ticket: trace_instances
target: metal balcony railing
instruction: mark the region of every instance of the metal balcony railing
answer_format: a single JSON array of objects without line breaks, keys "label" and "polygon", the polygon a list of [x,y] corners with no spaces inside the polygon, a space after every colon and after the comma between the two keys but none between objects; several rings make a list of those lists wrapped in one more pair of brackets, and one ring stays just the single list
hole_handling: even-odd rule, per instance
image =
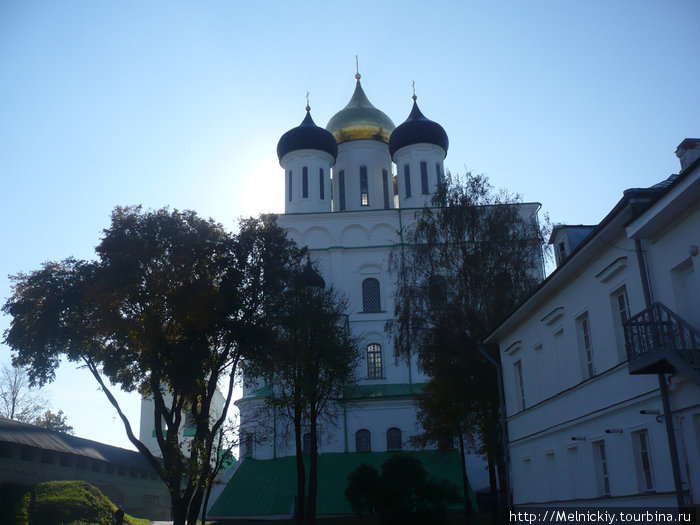
[{"label": "metal balcony railing", "polygon": [[[682,366],[686,372],[690,367],[691,373],[700,374],[700,331],[688,323],[677,314],[661,303],[657,302],[647,309],[632,317],[623,323],[627,355],[630,362],[631,371],[635,361],[650,357],[654,354],[659,354],[659,361],[664,361],[675,368]],[[649,368],[647,373],[655,373],[659,371]],[[645,373],[639,371],[635,373]]]}]

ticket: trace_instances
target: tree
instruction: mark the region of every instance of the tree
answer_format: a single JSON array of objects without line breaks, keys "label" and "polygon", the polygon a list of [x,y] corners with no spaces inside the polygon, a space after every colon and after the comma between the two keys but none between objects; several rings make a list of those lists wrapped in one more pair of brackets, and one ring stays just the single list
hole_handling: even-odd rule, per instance
[{"label": "tree", "polygon": [[40,427],[68,434],[74,434],[72,426],[67,424],[67,415],[66,417],[61,409],[58,413],[54,413],[50,410],[46,410],[43,416],[40,416],[35,419],[34,424]]},{"label": "tree", "polygon": [[444,522],[447,505],[459,503],[460,499],[457,487],[446,480],[439,480],[429,477],[420,460],[405,454],[398,454],[385,461],[382,465],[381,476],[374,467],[362,464],[350,474],[345,492],[346,499],[359,517],[366,510],[370,515],[376,509],[385,523],[396,524],[417,523],[432,523],[436,524]]},{"label": "tree", "polygon": [[[273,383],[272,393],[266,402],[274,410],[279,410],[289,418],[294,427],[297,474],[297,500],[295,511],[297,523],[313,524],[315,520],[317,484],[318,432],[318,420],[333,411],[336,401],[342,397],[344,389],[354,383],[354,373],[359,357],[356,341],[347,328],[346,304],[332,289],[326,290],[324,281],[309,262],[302,268],[300,259],[295,277],[287,288],[275,298],[280,304],[273,322],[275,326],[275,343],[264,362],[251,363],[250,375],[267,378]],[[303,458],[303,431],[308,421],[309,437],[309,474],[308,493],[305,498],[306,473]]]},{"label": "tree", "polygon": [[[175,525],[195,525],[211,470],[214,442],[230,405],[237,368],[241,359],[255,354],[271,340],[265,297],[281,288],[285,275],[285,256],[295,249],[271,217],[242,221],[238,235],[228,234],[221,225],[198,217],[195,212],[161,210],[143,213],[139,207],[115,208],[110,225],[96,249],[98,259],[92,262],[69,259],[45,264],[39,271],[15,276],[13,294],[2,309],[13,318],[4,340],[16,352],[15,363],[28,367],[30,383],[41,385],[54,379],[54,370],[62,356],[84,365],[92,374],[122,420],[127,436],[165,482],[170,494]],[[134,433],[132,427],[111,392],[109,382],[127,391],[136,391],[153,399],[155,434],[163,460],[156,459]],[[196,430],[187,448],[180,441],[183,414],[190,412]],[[210,418],[213,397],[220,383],[226,399],[221,417]]]},{"label": "tree", "polygon": [[[465,443],[474,436],[479,441],[488,460],[492,491],[496,490],[495,460],[502,457],[503,444],[499,442],[498,394],[495,370],[479,352],[479,342],[535,287],[542,275],[541,247],[543,236],[534,214],[527,213],[519,198],[504,191],[495,192],[485,176],[468,173],[461,179],[448,173],[444,184],[440,185],[432,203],[418,213],[415,222],[406,234],[407,243],[396,248],[392,255],[392,270],[399,280],[394,322],[388,323],[387,328],[393,336],[396,355],[401,359],[417,354],[419,367],[429,376],[420,405],[418,416],[424,430],[419,439],[424,443],[438,442],[456,437],[459,442],[465,486],[465,504],[469,501],[466,491]],[[499,478],[505,482],[505,470]]]},{"label": "tree", "polygon": [[40,389],[30,387],[26,371],[20,367],[16,367],[5,364],[0,371],[0,416],[10,419],[26,422],[32,422],[38,417],[48,404]]}]

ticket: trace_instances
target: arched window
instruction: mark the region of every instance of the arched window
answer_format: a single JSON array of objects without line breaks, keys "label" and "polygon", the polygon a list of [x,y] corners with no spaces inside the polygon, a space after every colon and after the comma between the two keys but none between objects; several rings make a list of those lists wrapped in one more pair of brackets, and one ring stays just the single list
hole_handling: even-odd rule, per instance
[{"label": "arched window", "polygon": [[406,198],[410,198],[411,196],[411,187],[410,172],[410,168],[408,164],[407,163],[404,167],[405,189]]},{"label": "arched window", "polygon": [[302,170],[302,197],[304,198],[308,198],[308,167],[303,167]]},{"label": "arched window", "polygon": [[355,444],[356,452],[371,452],[371,435],[368,429],[361,429],[356,432],[355,437]]},{"label": "arched window", "polygon": [[443,179],[441,165],[438,161],[438,163],[436,163],[436,181],[438,186],[443,183]]},{"label": "arched window", "polygon": [[380,379],[383,377],[382,362],[382,358],[381,345],[374,343],[367,345],[367,375],[368,379]]},{"label": "arched window", "polygon": [[338,178],[339,202],[339,207],[340,211],[345,210],[346,206],[345,197],[345,183],[344,170],[340,170]]},{"label": "arched window", "polygon": [[302,452],[305,453],[309,453],[311,449],[311,434],[307,432],[303,434],[302,443]]},{"label": "arched window", "polygon": [[368,185],[367,166],[360,166],[360,181],[361,203],[362,206],[369,206],[368,191]]},{"label": "arched window", "polygon": [[381,312],[380,287],[379,281],[375,278],[367,278],[362,281],[362,294],[363,312]]},{"label": "arched window", "polygon": [[421,184],[421,190],[422,194],[428,194],[429,192],[428,181],[428,177],[427,164],[424,160],[420,162]]},{"label": "arched window", "polygon": [[292,191],[292,180],[293,182],[292,174],[292,170],[288,170],[288,199],[291,203],[293,194]]},{"label": "arched window", "polygon": [[396,427],[391,427],[393,428],[388,429],[386,437],[387,439],[387,450],[402,450],[402,433],[400,429]]},{"label": "arched window", "polygon": [[319,173],[319,187],[320,199],[323,200],[325,199],[324,170],[323,168],[320,168]]}]

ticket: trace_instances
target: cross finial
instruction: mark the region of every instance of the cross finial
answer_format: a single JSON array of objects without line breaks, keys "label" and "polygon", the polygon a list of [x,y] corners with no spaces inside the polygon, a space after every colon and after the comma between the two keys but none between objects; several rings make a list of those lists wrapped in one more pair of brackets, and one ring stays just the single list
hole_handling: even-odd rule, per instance
[{"label": "cross finial", "polygon": [[355,77],[358,81],[361,77],[361,76],[359,73],[359,62],[358,55],[356,55],[356,73]]},{"label": "cross finial", "polygon": [[310,109],[309,100],[309,92],[307,89],[306,96],[306,111],[309,112],[311,108]]},{"label": "cross finial", "polygon": [[417,97],[415,93],[415,81],[412,81],[412,87],[413,93],[412,98],[414,102],[416,101]]}]

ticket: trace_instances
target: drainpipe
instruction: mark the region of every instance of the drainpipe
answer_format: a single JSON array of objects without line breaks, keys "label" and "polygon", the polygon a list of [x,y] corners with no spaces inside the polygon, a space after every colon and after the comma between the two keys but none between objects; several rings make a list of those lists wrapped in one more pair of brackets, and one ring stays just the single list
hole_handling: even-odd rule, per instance
[{"label": "drainpipe", "polygon": [[[684,501],[680,469],[678,450],[673,423],[671,406],[665,374],[659,373],[657,376],[660,390],[667,436],[677,503],[679,509],[684,505]],[[650,285],[648,276],[643,247],[641,239],[635,239],[635,246],[646,308],[651,309],[653,304]]]},{"label": "drainpipe", "polygon": [[506,484],[506,506],[511,508],[513,504],[510,478],[511,474],[509,455],[508,436],[506,422],[506,413],[504,391],[502,373],[502,369],[500,363],[489,356],[485,350],[482,341],[478,345],[478,350],[496,369],[498,384],[498,388],[500,415],[501,428],[504,458],[504,466],[507,479],[505,480]]}]

